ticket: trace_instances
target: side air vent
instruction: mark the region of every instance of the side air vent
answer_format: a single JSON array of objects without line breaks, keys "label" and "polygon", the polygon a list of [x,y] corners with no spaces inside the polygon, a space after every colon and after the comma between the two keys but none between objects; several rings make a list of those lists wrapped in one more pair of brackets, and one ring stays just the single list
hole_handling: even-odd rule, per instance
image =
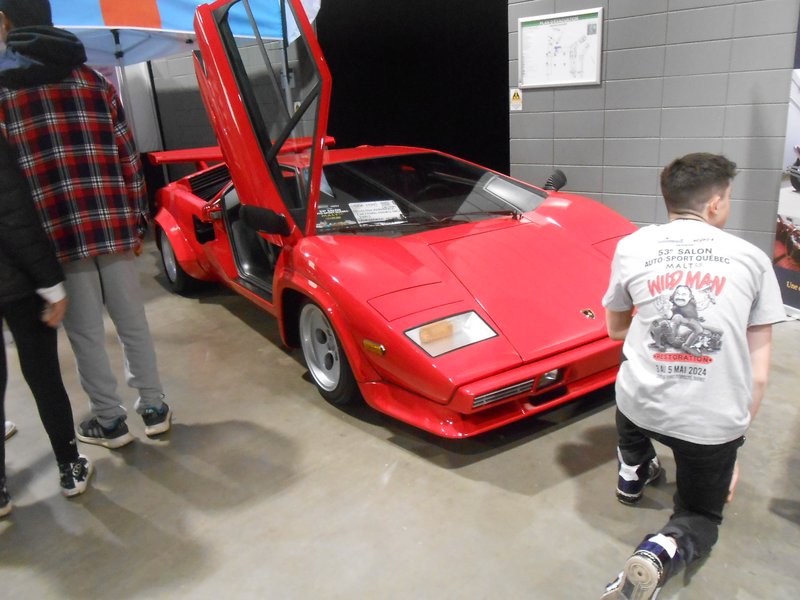
[{"label": "side air vent", "polygon": [[226,165],[222,163],[217,166],[209,170],[190,177],[189,182],[191,187],[192,193],[206,201],[210,201],[230,180],[230,174]]}]

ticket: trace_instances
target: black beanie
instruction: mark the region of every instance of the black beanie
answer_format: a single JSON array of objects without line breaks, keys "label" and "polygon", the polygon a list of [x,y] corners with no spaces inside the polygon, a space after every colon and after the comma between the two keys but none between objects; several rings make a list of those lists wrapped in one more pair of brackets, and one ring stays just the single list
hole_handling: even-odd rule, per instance
[{"label": "black beanie", "polygon": [[52,16],[49,0],[0,0],[0,9],[12,23],[15,28],[33,26],[52,26]]}]

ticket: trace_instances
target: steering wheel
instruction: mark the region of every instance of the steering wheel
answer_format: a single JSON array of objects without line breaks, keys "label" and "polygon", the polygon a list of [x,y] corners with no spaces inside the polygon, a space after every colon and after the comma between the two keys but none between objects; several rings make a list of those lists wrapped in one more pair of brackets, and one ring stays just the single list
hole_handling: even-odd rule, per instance
[{"label": "steering wheel", "polygon": [[443,191],[447,193],[443,194],[439,194],[438,197],[443,197],[452,195],[452,191],[450,187],[444,183],[438,182],[433,182],[424,187],[410,198],[410,201],[415,204],[420,201],[429,199],[425,197],[432,194],[437,191]]}]

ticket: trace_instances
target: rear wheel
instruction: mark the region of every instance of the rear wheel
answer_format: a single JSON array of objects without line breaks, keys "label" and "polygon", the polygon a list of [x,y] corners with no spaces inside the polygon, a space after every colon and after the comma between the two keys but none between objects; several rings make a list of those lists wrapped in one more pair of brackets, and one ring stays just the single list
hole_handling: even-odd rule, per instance
[{"label": "rear wheel", "polygon": [[173,249],[165,230],[159,229],[159,243],[164,271],[170,288],[173,292],[181,294],[196,288],[200,282],[186,273],[179,263]]},{"label": "rear wheel", "polygon": [[307,367],[320,393],[327,401],[336,406],[344,406],[352,403],[359,399],[360,395],[354,375],[336,334],[329,320],[321,308],[312,302],[307,302],[301,309],[299,321],[300,344]]}]

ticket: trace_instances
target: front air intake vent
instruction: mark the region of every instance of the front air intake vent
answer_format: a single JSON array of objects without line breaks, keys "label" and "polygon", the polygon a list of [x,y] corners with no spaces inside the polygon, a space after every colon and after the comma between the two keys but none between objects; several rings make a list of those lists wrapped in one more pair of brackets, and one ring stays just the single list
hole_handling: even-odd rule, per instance
[{"label": "front air intake vent", "polygon": [[477,408],[506,399],[513,396],[531,391],[535,379],[531,379],[489,393],[478,396],[473,400],[473,408]]}]

